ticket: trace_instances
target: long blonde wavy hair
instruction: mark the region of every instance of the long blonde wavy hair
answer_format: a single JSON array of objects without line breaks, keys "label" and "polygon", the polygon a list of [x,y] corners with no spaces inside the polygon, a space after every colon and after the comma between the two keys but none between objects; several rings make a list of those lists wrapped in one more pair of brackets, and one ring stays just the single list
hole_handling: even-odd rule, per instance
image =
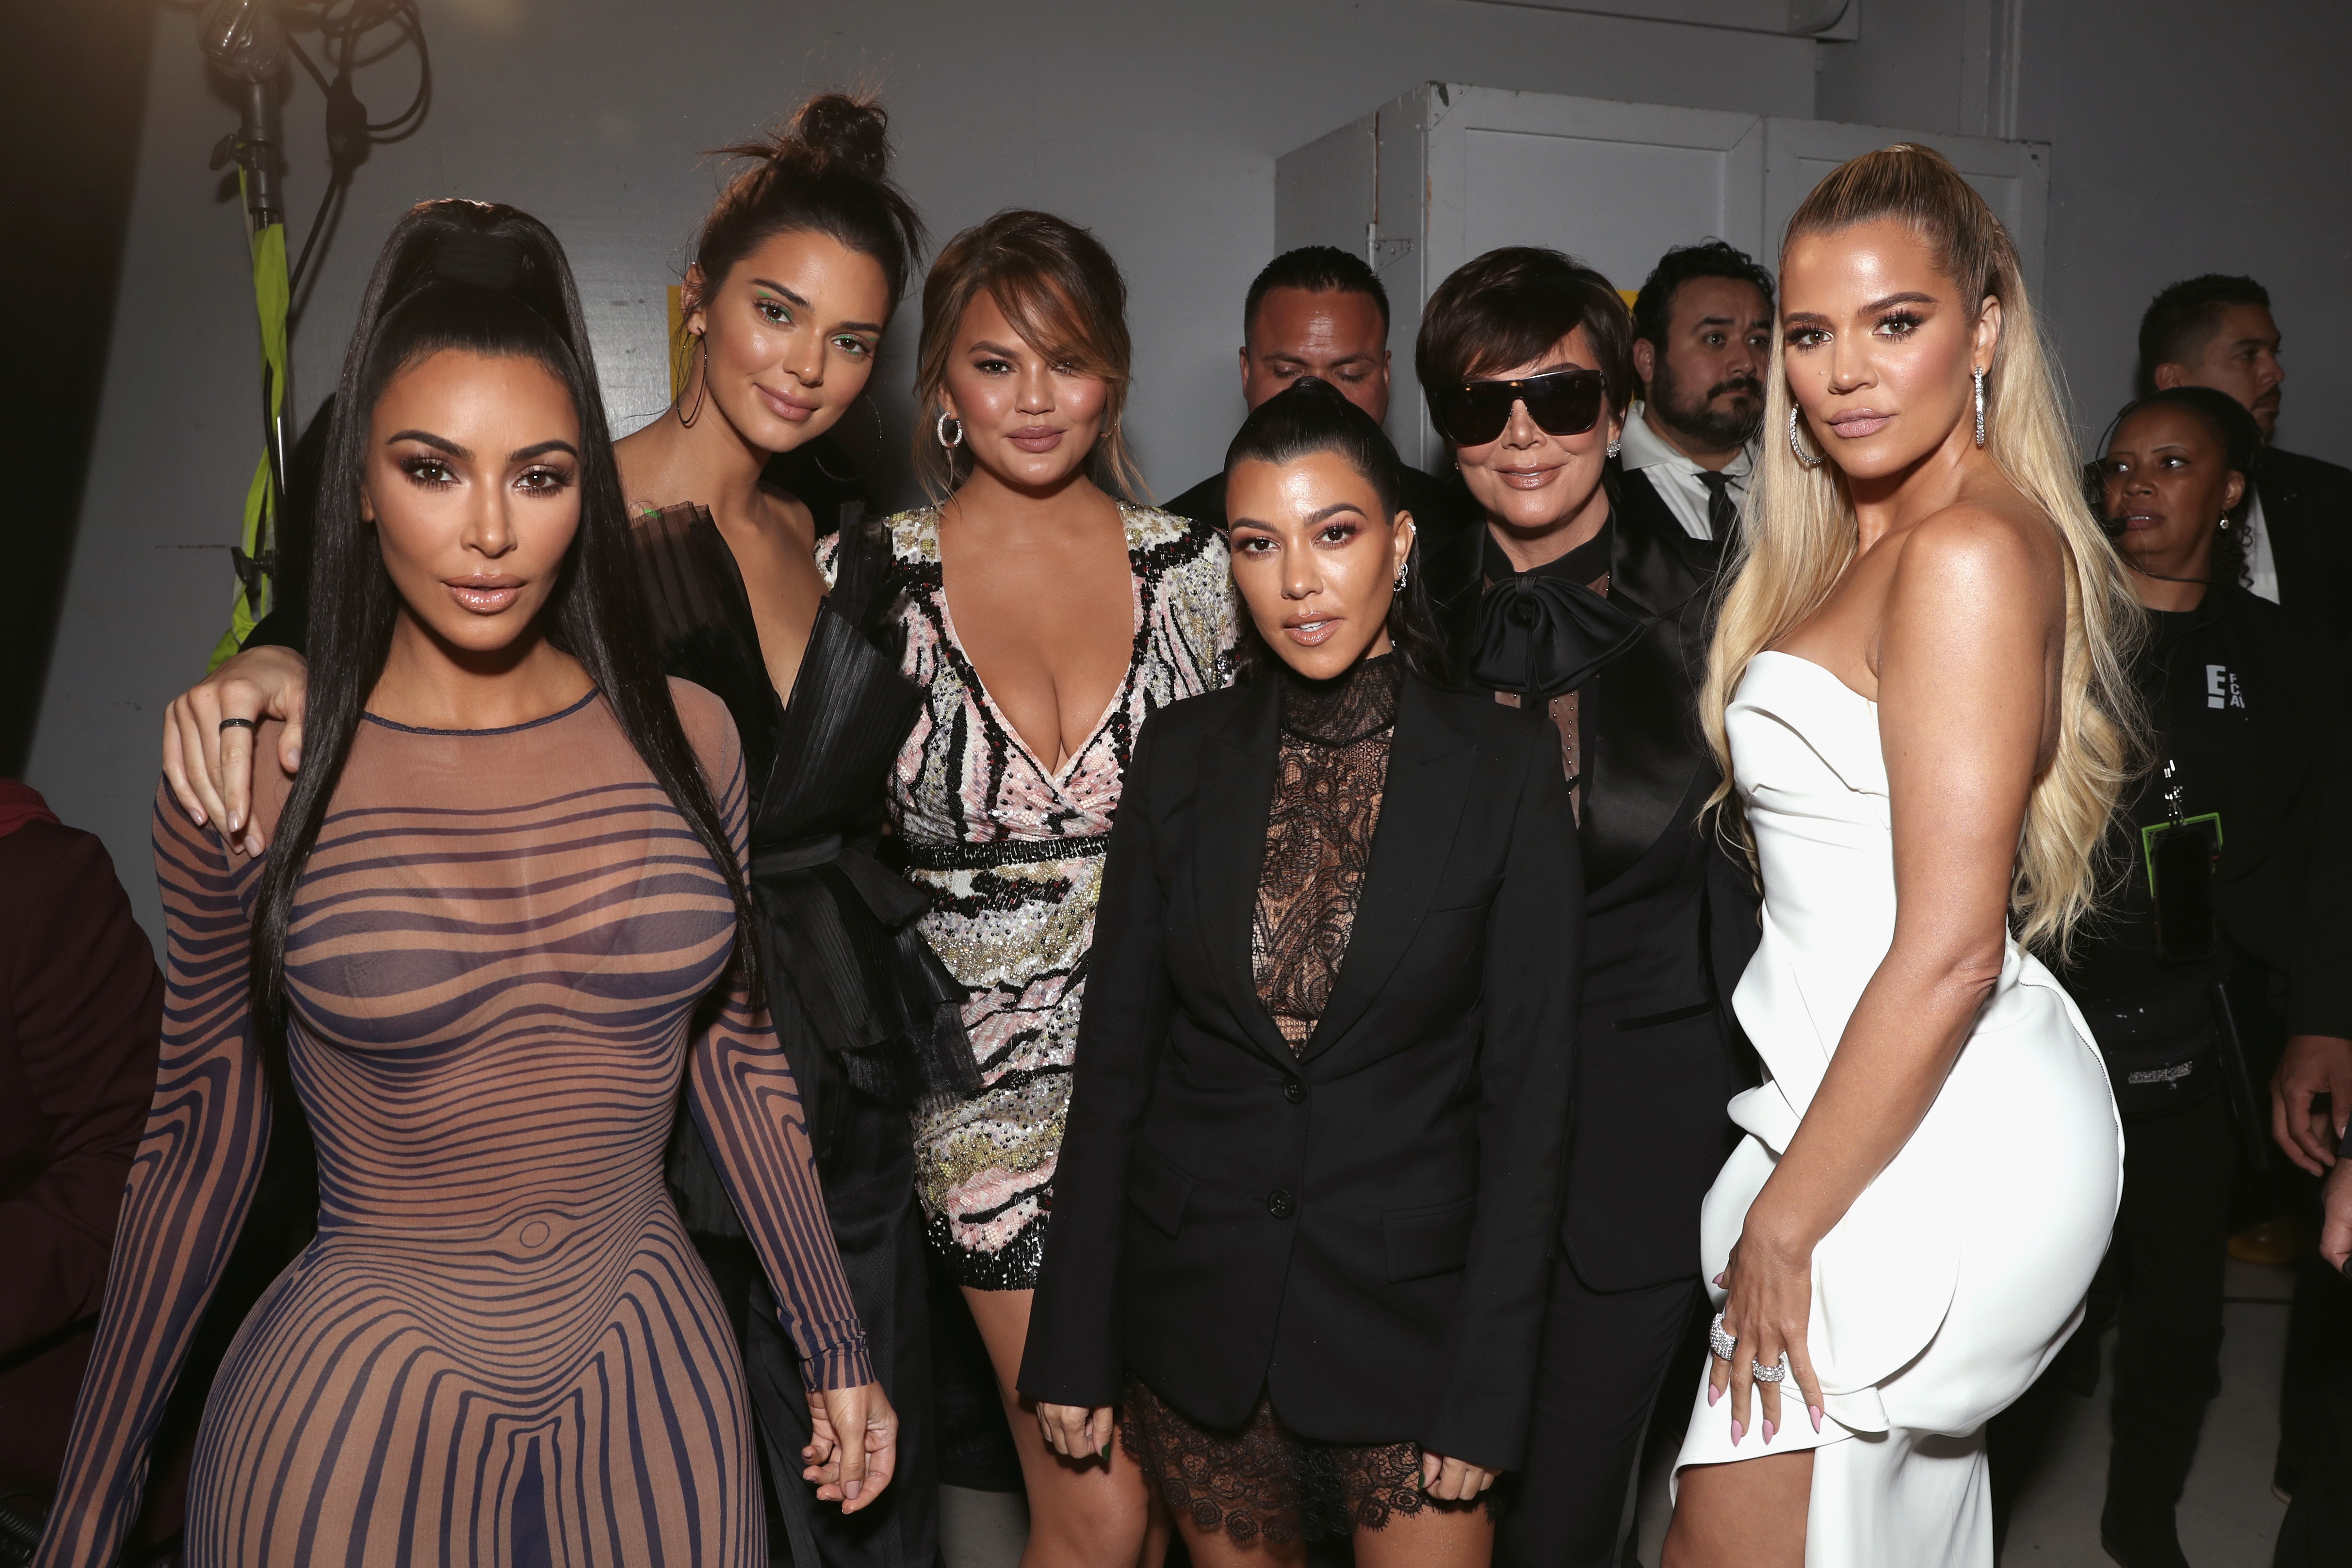
[{"label": "long blonde wavy hair", "polygon": [[[2049,519],[2067,561],[2058,745],[2030,798],[2012,879],[2011,924],[2022,944],[2063,956],[2075,926],[2094,907],[2100,891],[2102,847],[2122,791],[2140,764],[2142,726],[2128,665],[2145,623],[2116,555],[2087,506],[2056,373],[2043,343],[2010,236],[1985,202],[1939,153],[1902,143],[1851,160],[1822,180],[1790,218],[1781,256],[1796,239],[1889,217],[1904,222],[1929,244],[1966,303],[1999,299],[2001,329],[1986,383],[1985,450],[2013,486]],[[1857,517],[1836,465],[1801,465],[1788,439],[1792,397],[1779,357],[1769,381],[1762,460],[1745,527],[1727,574],[1700,708],[1706,737],[1725,779],[1709,804],[1719,808],[1731,795],[1726,711],[1751,660],[1819,611],[1858,551]],[[1746,836],[1736,810],[1725,810],[1724,824]]]}]

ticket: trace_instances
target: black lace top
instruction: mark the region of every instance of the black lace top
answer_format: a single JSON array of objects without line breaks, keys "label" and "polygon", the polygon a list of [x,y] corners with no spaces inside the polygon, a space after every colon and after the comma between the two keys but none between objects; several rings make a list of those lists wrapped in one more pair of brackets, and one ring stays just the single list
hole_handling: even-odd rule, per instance
[{"label": "black lace top", "polygon": [[[1294,1051],[1304,1051],[1327,1005],[1347,951],[1381,810],[1394,727],[1405,676],[1400,658],[1392,653],[1360,661],[1336,681],[1309,682],[1278,664],[1272,678],[1283,682],[1282,729],[1251,936],[1256,992]],[[1130,1375],[1125,1385],[1120,1427],[1123,1445],[1170,1509],[1250,1550],[1382,1529],[1397,1516],[1486,1506],[1437,1503],[1419,1489],[1422,1452],[1416,1443],[1341,1444],[1310,1440],[1288,1429],[1265,1393],[1248,1421],[1236,1430],[1204,1429]]]},{"label": "black lace top", "polygon": [[1312,682],[1282,668],[1276,678],[1284,681],[1282,734],[1252,936],[1254,977],[1258,995],[1295,1052],[1303,1050],[1326,1006],[1345,955],[1380,814],[1403,671],[1397,654],[1361,660],[1333,682]]}]

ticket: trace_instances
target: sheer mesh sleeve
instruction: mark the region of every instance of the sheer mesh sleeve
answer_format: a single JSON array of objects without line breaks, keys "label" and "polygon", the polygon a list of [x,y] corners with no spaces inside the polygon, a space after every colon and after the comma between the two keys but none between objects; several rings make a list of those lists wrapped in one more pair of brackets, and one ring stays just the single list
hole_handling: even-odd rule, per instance
[{"label": "sheer mesh sleeve", "polygon": [[[740,977],[732,979],[725,1003],[694,1043],[689,1070],[692,1110],[704,1139],[766,1270],[812,1388],[853,1387],[875,1381],[866,1343],[831,1232],[797,1087],[766,1009],[753,1009]],[[681,716],[711,781],[738,860],[748,863],[748,794],[741,754],[722,708],[708,695],[674,683]]]},{"label": "sheer mesh sleeve", "polygon": [[36,1563],[47,1564],[111,1563],[139,1511],[154,1431],[202,1312],[220,1279],[251,1203],[268,1141],[271,1113],[262,1065],[248,1039],[248,901],[260,862],[235,862],[211,831],[192,825],[165,789],[159,787],[153,821],[154,859],[164,908],[168,946],[167,985],[156,1089],[125,1191],[100,1325],[76,1413],[52,1516]]}]

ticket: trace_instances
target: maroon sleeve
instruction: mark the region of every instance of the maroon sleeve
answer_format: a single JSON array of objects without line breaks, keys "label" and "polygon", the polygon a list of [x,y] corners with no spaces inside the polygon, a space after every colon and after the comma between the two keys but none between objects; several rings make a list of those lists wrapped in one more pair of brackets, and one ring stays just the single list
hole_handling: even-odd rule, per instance
[{"label": "maroon sleeve", "polygon": [[100,841],[86,831],[36,822],[9,834],[0,887],[15,932],[4,962],[16,1060],[0,1074],[23,1099],[6,1109],[10,1122],[42,1130],[37,1173],[0,1202],[0,1258],[7,1260],[8,1289],[0,1291],[0,1358],[99,1310],[123,1191],[154,1087],[163,996],[163,981]]}]

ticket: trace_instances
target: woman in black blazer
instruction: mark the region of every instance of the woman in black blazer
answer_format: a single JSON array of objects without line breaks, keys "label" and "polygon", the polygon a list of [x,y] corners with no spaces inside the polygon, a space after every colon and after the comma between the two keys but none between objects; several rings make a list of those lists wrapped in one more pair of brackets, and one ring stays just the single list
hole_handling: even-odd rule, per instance
[{"label": "woman in black blazer", "polygon": [[1396,504],[1398,460],[1376,423],[1326,384],[1309,379],[1260,405],[1234,441],[1226,463],[1234,578],[1248,608],[1255,679],[1165,708],[1139,734],[1110,847],[1054,1215],[1019,1382],[1057,1451],[1108,1461],[1114,1404],[1124,1445],[1169,1503],[1196,1563],[1296,1560],[1311,1536],[1352,1532],[1359,1563],[1486,1563],[1493,1525],[1476,1500],[1525,1443],[1569,1094],[1582,888],[1574,821],[1552,731],[1513,710],[1433,684],[1438,647],[1417,582],[1413,522]]}]

